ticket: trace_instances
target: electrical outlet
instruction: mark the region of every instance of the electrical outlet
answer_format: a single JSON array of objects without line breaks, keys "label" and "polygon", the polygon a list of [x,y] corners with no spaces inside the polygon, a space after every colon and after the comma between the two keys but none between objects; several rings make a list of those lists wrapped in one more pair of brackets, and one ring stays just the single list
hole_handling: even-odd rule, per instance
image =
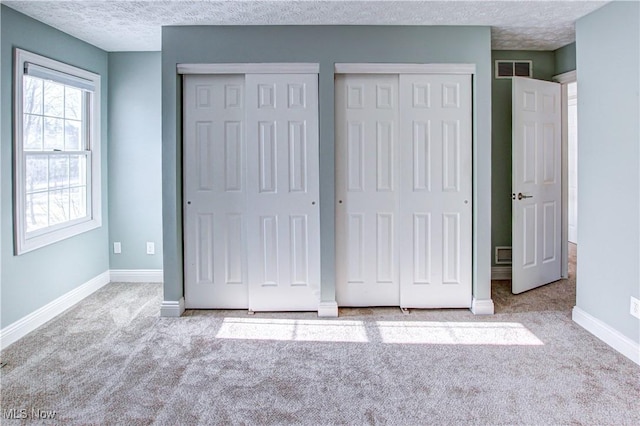
[{"label": "electrical outlet", "polygon": [[640,300],[637,299],[632,296],[631,295],[630,302],[630,314],[635,317],[639,319],[640,319]]},{"label": "electrical outlet", "polygon": [[153,242],[147,242],[146,245],[146,252],[148,255],[152,255],[155,254],[155,246]]},{"label": "electrical outlet", "polygon": [[121,243],[119,242],[114,242],[113,245],[113,250],[114,254],[120,254],[121,252]]}]

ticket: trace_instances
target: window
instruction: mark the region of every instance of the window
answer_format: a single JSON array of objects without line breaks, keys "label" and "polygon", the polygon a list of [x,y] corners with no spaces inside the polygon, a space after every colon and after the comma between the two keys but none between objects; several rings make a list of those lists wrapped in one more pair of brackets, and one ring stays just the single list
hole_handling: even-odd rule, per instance
[{"label": "window", "polygon": [[15,61],[14,116],[14,148],[15,161],[14,174],[16,254],[24,253],[101,226],[100,120],[100,76],[96,74],[16,48]]},{"label": "window", "polygon": [[532,77],[532,60],[520,60],[516,61],[512,60],[496,60],[495,63],[495,78],[510,78],[515,76],[520,77]]}]

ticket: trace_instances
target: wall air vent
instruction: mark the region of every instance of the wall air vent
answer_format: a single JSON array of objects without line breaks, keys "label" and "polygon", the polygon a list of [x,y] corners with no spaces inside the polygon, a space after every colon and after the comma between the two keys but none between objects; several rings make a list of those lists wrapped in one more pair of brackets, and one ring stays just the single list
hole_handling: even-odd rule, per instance
[{"label": "wall air vent", "polygon": [[495,246],[495,264],[512,264],[512,247],[508,246]]},{"label": "wall air vent", "polygon": [[532,77],[532,60],[495,60],[495,78],[510,78],[515,76],[520,77]]}]

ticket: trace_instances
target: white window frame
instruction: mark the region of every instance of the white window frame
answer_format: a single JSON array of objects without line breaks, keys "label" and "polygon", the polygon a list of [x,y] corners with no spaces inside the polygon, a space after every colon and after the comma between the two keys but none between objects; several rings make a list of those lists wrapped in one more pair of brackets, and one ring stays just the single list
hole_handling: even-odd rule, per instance
[{"label": "white window frame", "polygon": [[[63,240],[97,228],[102,227],[101,131],[100,125],[101,119],[101,79],[100,75],[30,52],[20,49],[15,49],[14,66],[14,155],[14,220],[15,254],[19,255]],[[66,222],[27,233],[26,229],[26,189],[25,152],[23,148],[23,81],[26,63],[45,68],[52,75],[58,75],[64,84],[73,85],[74,80],[81,84],[87,84],[94,87],[87,106],[89,130],[85,135],[88,139],[85,149],[89,152],[87,156],[87,168],[89,172],[87,178],[87,214],[85,218]]]}]

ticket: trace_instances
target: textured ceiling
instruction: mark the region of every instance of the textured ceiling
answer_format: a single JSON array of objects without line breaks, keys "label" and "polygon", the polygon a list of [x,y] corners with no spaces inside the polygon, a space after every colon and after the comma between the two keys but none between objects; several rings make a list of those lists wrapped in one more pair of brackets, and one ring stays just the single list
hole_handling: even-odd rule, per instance
[{"label": "textured ceiling", "polygon": [[485,0],[467,1],[448,0],[444,1],[265,1],[230,0],[222,1],[200,0],[169,0],[145,1],[123,0],[97,1],[90,0],[58,1],[26,0],[20,1],[2,0],[3,4],[108,51],[132,51],[161,50],[161,27],[168,25],[479,25],[492,27],[492,45],[495,49],[554,50],[575,40],[574,24],[577,19],[604,5],[608,1],[582,1],[578,0],[558,1],[489,1]]}]

